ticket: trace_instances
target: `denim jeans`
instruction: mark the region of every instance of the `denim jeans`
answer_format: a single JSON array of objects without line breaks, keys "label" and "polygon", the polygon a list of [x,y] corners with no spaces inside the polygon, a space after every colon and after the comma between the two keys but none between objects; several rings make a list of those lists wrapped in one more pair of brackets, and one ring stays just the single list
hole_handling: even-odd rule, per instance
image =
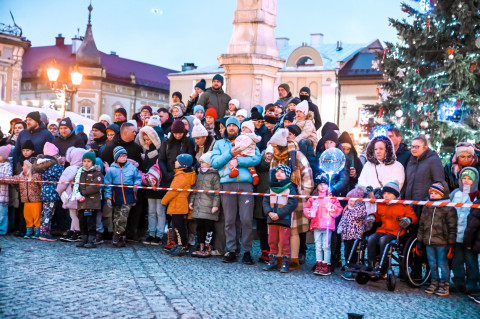
[{"label": "denim jeans", "polygon": [[6,235],[8,230],[8,203],[0,203],[0,235]]},{"label": "denim jeans", "polygon": [[[450,271],[448,263],[447,255],[448,251],[447,250],[447,246],[437,246],[427,245],[426,248],[427,257],[431,272],[432,279],[439,279],[443,282],[449,282],[450,276]],[[439,268],[441,273],[439,275]]]},{"label": "denim jeans", "polygon": [[314,229],[314,236],[316,255],[316,261],[324,262],[329,263],[331,262],[331,247],[330,243],[331,241],[332,231],[323,229]]},{"label": "denim jeans", "polygon": [[161,204],[161,199],[148,198],[148,227],[149,235],[153,237],[158,237],[162,238],[165,227],[166,219],[166,212],[167,206]]},{"label": "denim jeans", "polygon": [[455,253],[452,262],[453,280],[456,285],[465,285],[466,283],[468,289],[476,288],[479,278],[479,270],[478,255],[471,250],[466,250],[464,243],[456,243],[455,248]]}]

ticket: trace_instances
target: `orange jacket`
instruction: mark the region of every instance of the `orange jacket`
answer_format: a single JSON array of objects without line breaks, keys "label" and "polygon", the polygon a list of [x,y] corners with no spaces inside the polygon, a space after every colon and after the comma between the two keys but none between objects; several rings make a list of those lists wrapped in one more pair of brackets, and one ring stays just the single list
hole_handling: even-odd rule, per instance
[{"label": "orange jacket", "polygon": [[[189,214],[188,202],[189,192],[185,191],[180,192],[178,191],[168,191],[163,198],[161,202],[164,205],[168,205],[167,214]],[[170,187],[180,189],[191,189],[196,180],[196,173],[193,171],[189,172],[185,172],[183,168],[175,169],[175,174],[172,182]]]},{"label": "orange jacket", "polygon": [[[398,218],[409,217],[412,222],[410,223],[414,224],[418,222],[418,218],[410,205],[396,204],[377,204],[377,212],[373,214],[376,217],[375,222],[381,221],[382,225],[375,232],[382,233],[391,234],[396,236],[401,229],[399,225],[400,221],[396,219]],[[403,230],[400,235],[401,236],[406,232]]]}]

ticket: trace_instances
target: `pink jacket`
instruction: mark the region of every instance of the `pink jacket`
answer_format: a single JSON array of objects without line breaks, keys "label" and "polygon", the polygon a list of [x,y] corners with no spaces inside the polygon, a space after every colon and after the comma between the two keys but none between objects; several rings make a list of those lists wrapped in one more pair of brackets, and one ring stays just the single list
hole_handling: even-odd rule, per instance
[{"label": "pink jacket", "polygon": [[[342,211],[342,207],[339,201],[335,199],[319,199],[309,198],[304,208],[304,215],[309,219],[311,219],[310,228],[311,230],[316,229],[329,229],[335,232],[335,218],[339,216]],[[310,212],[314,203],[318,203],[316,215],[314,218],[310,217]],[[334,204],[334,211],[327,211],[330,204]]]}]

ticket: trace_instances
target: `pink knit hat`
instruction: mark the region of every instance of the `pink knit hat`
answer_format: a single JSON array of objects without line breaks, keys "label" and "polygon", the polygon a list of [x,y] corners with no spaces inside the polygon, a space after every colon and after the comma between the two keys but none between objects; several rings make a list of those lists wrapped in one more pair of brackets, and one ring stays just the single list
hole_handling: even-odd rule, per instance
[{"label": "pink knit hat", "polygon": [[44,155],[54,156],[59,154],[59,151],[57,147],[53,144],[49,142],[46,142],[44,146],[43,151]]},{"label": "pink knit hat", "polygon": [[0,148],[0,156],[4,159],[2,160],[7,160],[10,154],[12,149],[12,145],[9,144],[1,147]]}]

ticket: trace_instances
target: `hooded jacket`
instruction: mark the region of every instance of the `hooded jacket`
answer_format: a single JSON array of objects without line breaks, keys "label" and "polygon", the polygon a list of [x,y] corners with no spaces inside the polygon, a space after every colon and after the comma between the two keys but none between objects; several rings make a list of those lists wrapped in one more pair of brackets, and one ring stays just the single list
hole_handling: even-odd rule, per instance
[{"label": "hooded jacket", "polygon": [[342,143],[348,143],[351,147],[349,155],[345,155],[349,161],[348,160],[349,165],[348,169],[349,177],[350,175],[350,168],[354,168],[356,172],[356,177],[350,177],[349,181],[349,190],[355,188],[355,185],[357,185],[359,176],[360,176],[363,168],[363,164],[358,156],[356,149],[349,133],[345,131],[340,136],[338,140],[340,148]]},{"label": "hooded jacket", "polygon": [[[197,193],[193,192],[190,195],[189,202],[193,204],[194,209],[191,217],[195,219],[206,219],[211,220],[218,221],[219,217],[219,211],[212,215],[212,207],[220,207],[221,202],[220,199],[220,194]],[[205,173],[201,172],[197,175],[196,181],[192,189],[207,190],[221,190],[220,179],[217,169],[208,169]]]},{"label": "hooded jacket", "polygon": [[[464,240],[463,242],[466,248],[471,248],[475,253],[480,254],[480,209],[475,207],[471,212],[467,220],[467,227],[464,234]],[[478,204],[480,203],[479,199],[474,203]]]},{"label": "hooded jacket", "polygon": [[[167,214],[173,215],[182,214],[189,214],[189,203],[188,198],[190,193],[187,191],[168,191],[163,198],[161,202],[164,205],[168,205]],[[188,171],[184,167],[179,169],[175,169],[175,175],[171,184],[171,188],[182,189],[191,189],[196,180],[196,173],[193,171]]]},{"label": "hooded jacket", "polygon": [[436,152],[428,148],[424,153],[421,154],[418,158],[412,155],[408,163],[406,173],[406,181],[407,183],[405,191],[405,198],[411,200],[420,200],[428,196],[428,191],[431,185],[436,182],[445,182],[445,177],[444,170],[440,159]]},{"label": "hooded jacket", "polygon": [[[42,181],[58,182],[65,168],[57,162],[56,158],[46,155],[39,155],[36,161],[32,167],[32,173],[40,173]],[[41,198],[42,202],[48,202],[59,201],[60,197],[56,190],[57,183],[43,183],[41,189]]]},{"label": "hooded jacket", "polygon": [[[160,137],[157,132],[152,127],[146,126],[142,127],[138,135],[139,137],[139,143],[142,147],[145,153],[143,172],[147,172],[156,162],[158,157],[158,151],[161,146],[161,141]],[[148,147],[143,136],[147,135],[152,142]]]},{"label": "hooded jacket", "polygon": [[90,183],[93,185],[79,185],[79,191],[81,195],[85,197],[85,200],[81,202],[79,201],[77,204],[78,209],[84,209],[101,210],[101,190],[102,186],[97,184],[103,184],[103,177],[100,166],[96,165],[95,164],[94,168],[88,171],[83,171],[80,176],[80,183]]},{"label": "hooded jacket", "polygon": [[400,236],[403,236],[407,230],[401,228],[399,224],[400,223],[398,219],[405,217],[411,218],[411,224],[415,224],[418,222],[418,218],[410,205],[398,204],[394,204],[379,203],[377,206],[377,211],[371,215],[375,216],[375,222],[382,222],[381,226],[377,228],[376,233],[383,233],[392,235],[396,236],[400,230]]},{"label": "hooded jacket", "polygon": [[27,129],[21,131],[18,136],[15,146],[13,160],[14,168],[17,162],[22,156],[22,148],[24,144],[27,140],[31,140],[34,146],[35,150],[34,154],[31,156],[36,156],[43,153],[43,147],[46,142],[52,142],[54,138],[53,136],[47,129],[42,122],[37,128],[31,131]]},{"label": "hooded jacket", "polygon": [[[63,203],[62,207],[66,209],[77,209],[77,201],[75,198],[71,199],[70,196],[72,192],[73,186],[72,184],[66,184],[74,181],[78,170],[82,166],[83,156],[87,151],[83,148],[79,148],[71,147],[66,152],[66,161],[70,163],[70,165],[63,172],[59,180],[60,182],[64,182],[56,185],[56,189],[57,193],[61,196]],[[65,195],[63,194],[65,191]]]},{"label": "hooded jacket", "polygon": [[326,122],[321,131],[322,138],[319,140],[317,145],[315,149],[315,152],[317,155],[322,153],[325,149],[324,145],[327,139],[331,140],[332,136],[331,134],[327,134],[327,133],[331,133],[336,134],[337,139],[340,134],[339,127],[335,124],[330,122]]},{"label": "hooded jacket", "polygon": [[213,108],[216,110],[218,118],[222,118],[225,116],[225,112],[228,108],[228,104],[231,99],[229,95],[224,92],[222,88],[216,89],[210,87],[202,94],[198,100],[198,105],[204,105],[205,111],[209,108]]},{"label": "hooded jacket", "polygon": [[66,137],[63,137],[63,136],[59,134],[54,138],[52,143],[58,148],[60,157],[61,156],[65,156],[67,151],[70,147],[83,148],[85,148],[85,142],[80,136],[76,135],[74,130],[72,130],[70,134]]},{"label": "hooded jacket", "polygon": [[[105,185],[106,184],[137,186],[141,186],[141,178],[137,168],[129,162],[126,162],[122,167],[117,163],[113,163],[108,170],[104,180]],[[137,200],[136,195],[136,191],[132,188],[106,186],[104,189],[106,199],[112,199],[113,206],[119,206],[125,204],[129,204],[136,203]]]},{"label": "hooded jacket", "polygon": [[[455,189],[450,195],[450,201],[457,203],[472,203],[469,194],[470,193],[478,190],[479,176],[479,172],[475,168],[471,167],[466,167],[460,171],[459,176],[466,170],[470,170],[475,171],[476,177],[472,185],[468,186],[463,184],[462,180],[459,177],[458,180],[459,188]],[[471,211],[471,208],[465,207],[455,207],[457,217],[456,240],[457,243],[463,243],[464,235],[465,230],[467,226],[467,218]]]}]

